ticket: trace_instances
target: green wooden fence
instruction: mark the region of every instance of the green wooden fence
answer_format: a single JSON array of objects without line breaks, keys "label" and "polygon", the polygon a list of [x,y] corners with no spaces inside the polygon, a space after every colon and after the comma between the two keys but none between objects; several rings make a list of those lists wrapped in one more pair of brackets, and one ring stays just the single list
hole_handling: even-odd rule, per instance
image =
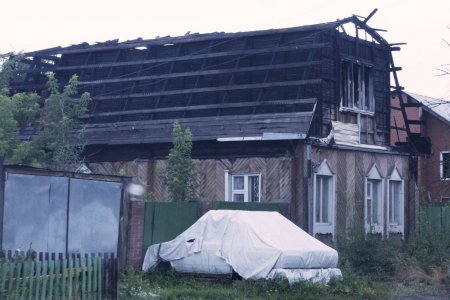
[{"label": "green wooden fence", "polygon": [[23,259],[19,257],[4,258],[0,260],[0,299],[81,299],[106,299],[115,298],[114,293],[105,293],[105,287],[101,287],[105,282],[105,273],[103,268],[108,265],[100,255],[80,255],[67,258],[53,258],[41,260],[31,259]]},{"label": "green wooden fence", "polygon": [[245,203],[239,202],[232,202],[216,201],[212,201],[212,209],[217,210],[236,210],[259,211],[274,211],[278,212],[282,214],[286,214],[288,203],[263,203],[249,202]]},{"label": "green wooden fence", "polygon": [[144,237],[143,250],[144,256],[147,249],[150,245],[170,240],[174,238],[198,220],[198,203],[194,202],[181,203],[177,202],[145,202]]},{"label": "green wooden fence", "polygon": [[428,226],[435,231],[442,232],[450,232],[450,205],[437,203],[438,204],[425,204],[421,205],[420,209],[421,213],[420,214],[420,218],[419,223],[420,221],[421,230],[426,230],[422,227]]}]

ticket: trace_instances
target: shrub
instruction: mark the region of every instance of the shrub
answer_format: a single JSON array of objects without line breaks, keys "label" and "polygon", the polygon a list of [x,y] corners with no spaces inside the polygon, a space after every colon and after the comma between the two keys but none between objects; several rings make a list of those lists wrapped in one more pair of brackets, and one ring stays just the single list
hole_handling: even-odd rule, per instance
[{"label": "shrub", "polygon": [[399,260],[399,249],[395,247],[391,241],[387,240],[382,240],[379,235],[366,235],[363,233],[357,233],[351,238],[340,245],[340,259],[341,267],[351,269],[355,272],[361,274],[384,275],[393,275]]}]

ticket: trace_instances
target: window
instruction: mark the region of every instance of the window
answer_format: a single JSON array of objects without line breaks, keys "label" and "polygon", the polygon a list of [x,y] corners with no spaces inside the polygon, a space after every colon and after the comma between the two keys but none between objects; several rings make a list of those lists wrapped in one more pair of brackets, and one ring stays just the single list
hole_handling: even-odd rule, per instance
[{"label": "window", "polygon": [[341,108],[346,109],[370,112],[374,112],[374,102],[373,79],[373,68],[368,66],[362,65],[355,62],[347,61],[342,61],[341,86]]},{"label": "window", "polygon": [[388,227],[388,231],[391,232],[401,233],[403,238],[404,232],[404,205],[403,180],[398,171],[395,167],[389,178],[388,183],[388,205],[387,209]]},{"label": "window", "polygon": [[366,185],[365,186],[365,227],[366,233],[383,233],[383,198],[382,194],[383,188],[382,189],[383,184],[382,177],[375,163],[368,174],[365,181]]},{"label": "window", "polygon": [[314,176],[314,221],[313,232],[314,234],[319,233],[325,234],[330,233],[334,236],[334,223],[335,215],[334,211],[335,195],[335,177],[329,166],[328,162],[325,159],[317,169]]},{"label": "window", "polygon": [[441,179],[446,180],[450,180],[450,151],[444,151],[440,153],[440,175]]},{"label": "window", "polygon": [[254,174],[230,174],[226,171],[226,187],[227,191],[226,196],[226,201],[239,202],[260,202],[260,179],[261,175],[253,173]]}]

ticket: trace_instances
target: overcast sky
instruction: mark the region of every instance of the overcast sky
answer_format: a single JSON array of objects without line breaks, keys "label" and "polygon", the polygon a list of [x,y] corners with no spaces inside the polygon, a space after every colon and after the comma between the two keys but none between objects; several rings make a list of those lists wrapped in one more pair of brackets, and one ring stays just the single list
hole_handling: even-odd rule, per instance
[{"label": "overcast sky", "polygon": [[10,0],[0,3],[0,53],[36,50],[58,46],[67,46],[84,42],[92,43],[119,38],[122,41],[141,37],[145,39],[168,35],[174,36],[183,35],[188,31],[204,33],[218,31],[231,32],[290,27],[332,21],[349,16],[353,14],[366,16],[375,8],[379,8],[378,13],[368,22],[371,27],[389,30],[382,35],[390,42],[407,42],[400,52],[396,52],[394,57],[397,66],[404,67],[399,74],[400,82],[409,91],[438,98],[450,98],[450,76],[440,77],[437,68],[443,64],[450,64],[450,47],[445,44],[444,39],[450,42],[450,0],[384,0],[380,1],[358,0],[270,0],[176,0],[129,0],[125,1],[109,0]]}]

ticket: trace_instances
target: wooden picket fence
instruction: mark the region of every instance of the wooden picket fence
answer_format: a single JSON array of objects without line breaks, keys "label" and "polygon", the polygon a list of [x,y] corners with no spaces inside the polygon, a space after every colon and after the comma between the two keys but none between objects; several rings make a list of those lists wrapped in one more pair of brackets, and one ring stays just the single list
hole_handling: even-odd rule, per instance
[{"label": "wooden picket fence", "polygon": [[103,254],[75,255],[64,256],[61,254],[57,255],[52,253],[40,253],[34,256],[21,253],[12,254],[8,251],[0,261],[0,299],[104,299],[117,299],[117,282],[118,278],[117,265],[117,259],[112,255]]}]

